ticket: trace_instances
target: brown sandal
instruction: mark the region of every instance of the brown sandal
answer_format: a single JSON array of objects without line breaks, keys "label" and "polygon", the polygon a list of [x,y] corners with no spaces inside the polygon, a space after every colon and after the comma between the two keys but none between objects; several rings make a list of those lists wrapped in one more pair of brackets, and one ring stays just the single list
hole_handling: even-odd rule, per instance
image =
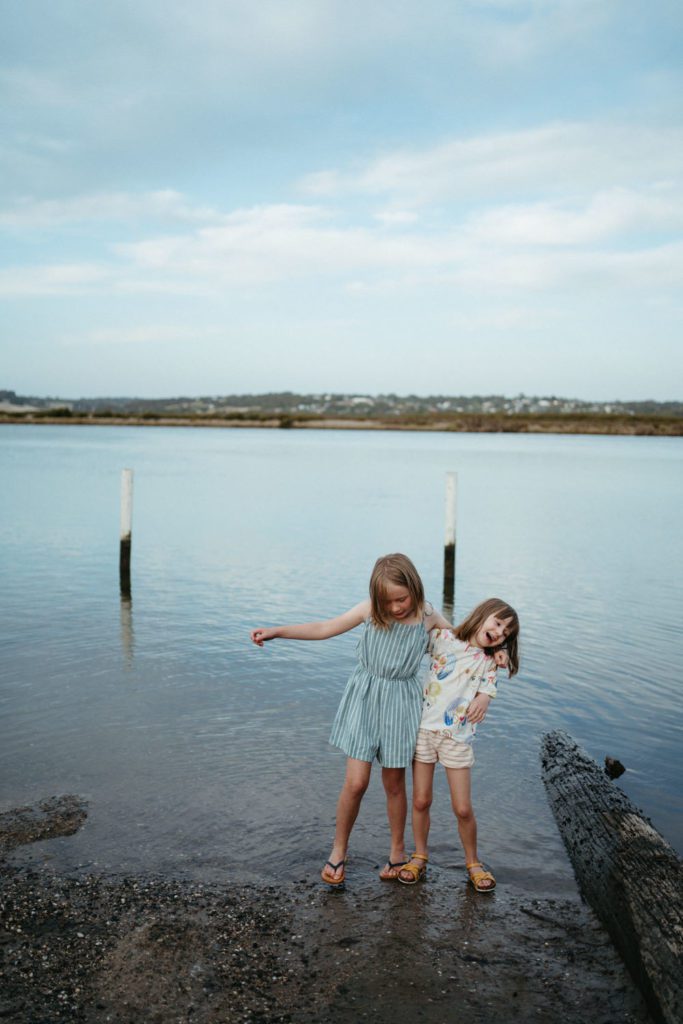
[{"label": "brown sandal", "polygon": [[[492,892],[496,886],[496,881],[492,873],[484,867],[486,866],[480,862],[474,862],[466,865],[469,880],[477,892],[485,893]],[[480,884],[485,880],[493,884],[485,885]],[[472,868],[480,868],[481,870],[472,872]]]},{"label": "brown sandal", "polygon": [[423,855],[418,853],[413,853],[410,861],[417,860],[425,862],[419,865],[408,862],[401,870],[408,873],[413,877],[409,879],[402,878],[400,871],[396,879],[403,884],[408,885],[413,885],[425,877],[427,865],[429,859],[427,855]]},{"label": "brown sandal", "polygon": [[[321,877],[324,882],[331,886],[341,886],[345,881],[345,867],[347,860],[345,858],[335,864],[330,861],[326,861],[321,873]],[[342,869],[341,876],[337,878],[333,877],[333,873],[341,867]]]}]

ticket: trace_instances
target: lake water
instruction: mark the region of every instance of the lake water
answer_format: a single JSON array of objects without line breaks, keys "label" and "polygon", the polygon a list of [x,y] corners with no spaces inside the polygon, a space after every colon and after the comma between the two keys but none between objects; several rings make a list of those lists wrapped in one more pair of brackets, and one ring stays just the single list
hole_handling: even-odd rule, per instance
[{"label": "lake water", "polygon": [[[477,741],[473,796],[480,826],[480,852],[509,886],[555,892],[573,890],[572,874],[540,782],[538,747],[543,732],[563,727],[597,760],[616,755],[629,768],[619,783],[677,849],[682,850],[680,658],[682,575],[683,440],[679,439],[319,431],[23,426],[0,428],[2,491],[0,526],[2,654],[0,762],[2,810],[60,793],[79,793],[90,801],[89,820],[78,835],[29,847],[18,857],[48,860],[61,870],[140,871],[254,882],[315,877],[329,850],[345,758],[327,742],[334,711],[354,662],[354,633],[322,643],[274,642],[260,651],[248,642],[251,626],[334,616],[364,597],[375,557],[399,549],[414,558],[434,604],[441,600],[445,472],[459,472],[456,619],[493,593],[507,599],[520,613],[522,666],[519,676],[505,681]],[[351,840],[354,862],[371,870],[388,853],[383,794],[376,772]],[[118,586],[119,487],[124,466],[135,471],[132,603],[121,603]],[[437,774],[431,854],[438,871],[461,873],[463,861],[441,771]]]}]

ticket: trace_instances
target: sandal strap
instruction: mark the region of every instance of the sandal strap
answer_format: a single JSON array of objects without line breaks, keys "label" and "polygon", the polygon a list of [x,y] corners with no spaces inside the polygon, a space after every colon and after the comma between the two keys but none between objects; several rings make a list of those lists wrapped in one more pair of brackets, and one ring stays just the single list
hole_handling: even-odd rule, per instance
[{"label": "sandal strap", "polygon": [[342,859],[341,861],[335,864],[328,860],[325,863],[326,866],[330,866],[334,872],[346,863],[346,859]]},{"label": "sandal strap", "polygon": [[[496,879],[490,870],[481,862],[473,862],[466,865],[469,878],[472,884],[477,891],[486,892],[493,890],[496,885]],[[490,882],[490,885],[482,885],[483,882]]]},{"label": "sandal strap", "polygon": [[429,856],[417,853],[413,853],[411,856],[411,860],[423,860],[425,863],[429,861]]}]

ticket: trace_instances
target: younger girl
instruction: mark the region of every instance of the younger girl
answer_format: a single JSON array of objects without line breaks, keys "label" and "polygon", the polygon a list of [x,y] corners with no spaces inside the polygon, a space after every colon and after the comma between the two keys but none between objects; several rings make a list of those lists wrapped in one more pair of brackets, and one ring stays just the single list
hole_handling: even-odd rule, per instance
[{"label": "younger girl", "polygon": [[336,636],[365,623],[358,645],[358,663],[347,684],[333,724],[330,742],[347,753],[346,776],[337,804],[335,842],[320,876],[330,885],[343,884],[349,837],[370,779],[371,765],[376,757],[382,768],[382,779],[385,791],[391,838],[389,859],[379,875],[384,880],[395,879],[406,861],[404,835],[407,807],[404,770],[412,762],[422,705],[420,662],[427,648],[429,631],[435,627],[448,627],[448,622],[425,603],[423,585],[413,563],[403,554],[393,554],[378,558],[370,579],[369,598],[334,619],[306,624],[253,629],[250,637],[257,646],[275,638],[309,640],[321,640]]},{"label": "younger girl", "polygon": [[499,598],[491,598],[481,604],[455,629],[435,629],[430,638],[431,670],[425,688],[423,709],[413,767],[413,829],[416,851],[398,875],[398,880],[405,884],[414,884],[424,876],[428,859],[428,839],[435,763],[439,760],[445,767],[470,881],[478,892],[491,892],[495,886],[495,879],[479,860],[477,850],[477,828],[470,796],[470,770],[474,760],[472,744],[477,724],[484,720],[490,701],[496,694],[496,664],[507,664],[510,677],[517,673],[519,665],[518,647],[519,619],[513,608]]}]

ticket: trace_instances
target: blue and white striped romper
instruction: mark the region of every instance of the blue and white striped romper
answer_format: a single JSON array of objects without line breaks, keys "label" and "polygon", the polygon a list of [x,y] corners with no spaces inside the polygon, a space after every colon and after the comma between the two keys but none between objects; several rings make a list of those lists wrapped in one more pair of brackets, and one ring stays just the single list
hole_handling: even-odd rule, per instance
[{"label": "blue and white striped romper", "polygon": [[380,629],[368,619],[358,643],[358,664],[348,682],[335,717],[329,742],[344,751],[347,756],[371,763],[376,758],[383,767],[404,768],[412,763],[421,716],[423,693],[420,666],[429,641],[423,621],[412,625],[394,621],[387,629]]}]

